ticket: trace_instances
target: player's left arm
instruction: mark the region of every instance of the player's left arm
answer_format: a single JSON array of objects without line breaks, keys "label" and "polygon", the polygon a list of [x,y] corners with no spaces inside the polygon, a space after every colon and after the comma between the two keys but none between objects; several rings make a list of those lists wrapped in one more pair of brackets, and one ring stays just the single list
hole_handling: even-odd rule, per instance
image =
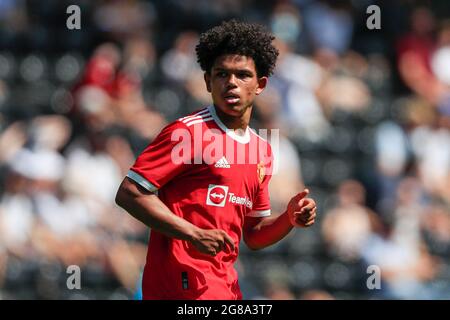
[{"label": "player's left arm", "polygon": [[293,227],[308,227],[314,224],[316,216],[316,203],[312,198],[308,198],[309,190],[305,189],[291,199],[285,212],[280,215],[272,217],[253,217],[249,216],[245,217],[243,229],[243,238],[248,247],[254,250],[261,249],[276,243],[282,239],[291,231]]}]

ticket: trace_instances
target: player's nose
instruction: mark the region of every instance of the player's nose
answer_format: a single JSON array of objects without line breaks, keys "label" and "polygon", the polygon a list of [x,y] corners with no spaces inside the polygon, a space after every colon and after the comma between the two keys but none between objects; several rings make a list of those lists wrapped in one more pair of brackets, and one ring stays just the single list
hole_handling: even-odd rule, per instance
[{"label": "player's nose", "polygon": [[236,87],[237,85],[237,78],[234,74],[230,74],[228,78],[227,76],[227,83],[226,81],[227,87]]}]

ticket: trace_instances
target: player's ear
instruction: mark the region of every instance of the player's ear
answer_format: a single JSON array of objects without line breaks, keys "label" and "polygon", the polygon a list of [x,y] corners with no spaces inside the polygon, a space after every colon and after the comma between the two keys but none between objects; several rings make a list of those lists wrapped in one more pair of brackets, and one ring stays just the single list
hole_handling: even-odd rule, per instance
[{"label": "player's ear", "polygon": [[207,91],[211,93],[211,87],[210,83],[211,75],[209,72],[205,72],[204,74],[204,78],[207,90]]},{"label": "player's ear", "polygon": [[258,79],[258,87],[256,89],[256,95],[258,95],[264,90],[267,85],[268,81],[268,77],[264,76],[259,78]]}]

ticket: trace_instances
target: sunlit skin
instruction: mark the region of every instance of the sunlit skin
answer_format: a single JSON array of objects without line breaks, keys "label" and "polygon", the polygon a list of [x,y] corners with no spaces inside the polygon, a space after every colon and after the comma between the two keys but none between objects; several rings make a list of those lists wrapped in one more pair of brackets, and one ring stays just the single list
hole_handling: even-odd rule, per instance
[{"label": "sunlit skin", "polygon": [[216,59],[210,72],[205,73],[205,79],[207,90],[211,93],[216,112],[224,124],[231,129],[240,129],[245,130],[249,124],[254,100],[256,96],[262,93],[267,84],[268,78],[264,76],[258,77],[254,60],[250,57],[234,54],[226,54],[220,56]]}]

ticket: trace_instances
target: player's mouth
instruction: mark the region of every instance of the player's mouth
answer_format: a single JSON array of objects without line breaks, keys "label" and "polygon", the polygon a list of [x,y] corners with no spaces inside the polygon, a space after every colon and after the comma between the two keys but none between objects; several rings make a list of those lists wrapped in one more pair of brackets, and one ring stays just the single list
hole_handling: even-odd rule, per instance
[{"label": "player's mouth", "polygon": [[232,93],[227,93],[223,96],[225,101],[228,104],[236,104],[240,102],[240,99],[239,95]]}]

